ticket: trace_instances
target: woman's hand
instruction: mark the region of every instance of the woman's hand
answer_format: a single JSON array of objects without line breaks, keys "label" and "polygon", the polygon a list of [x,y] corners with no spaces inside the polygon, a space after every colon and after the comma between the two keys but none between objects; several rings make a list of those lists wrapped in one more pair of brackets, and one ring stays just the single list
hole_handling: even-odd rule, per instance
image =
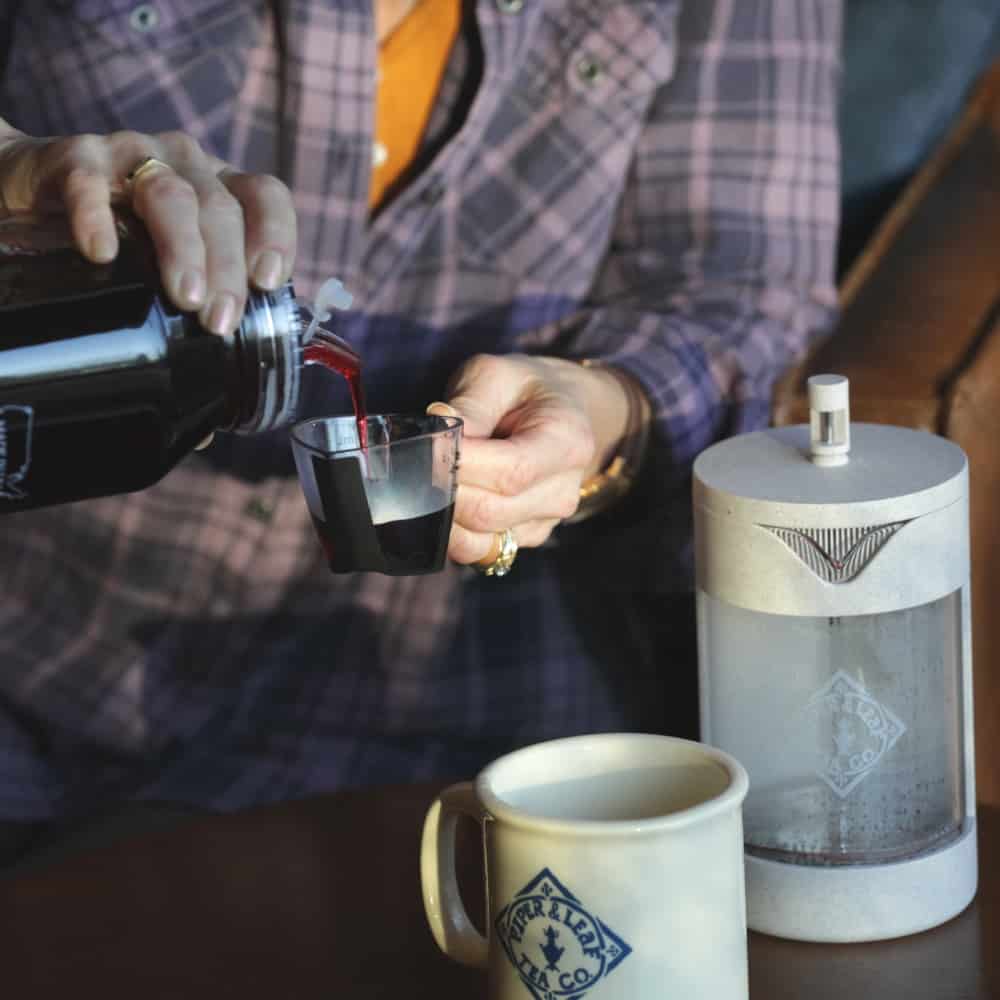
[{"label": "woman's hand", "polygon": [[581,482],[604,466],[616,450],[628,422],[628,396],[618,377],[605,369],[585,367],[562,359],[519,355],[496,356],[480,355],[467,361],[452,380],[448,402],[431,404],[427,412],[458,415],[465,420],[454,518],[448,555],[458,563],[477,563],[495,554],[496,534],[511,528],[520,547],[542,546],[558,523],[576,512]]},{"label": "woman's hand", "polygon": [[[273,176],[244,174],[203,151],[195,140],[182,133],[147,135],[134,132],[54,138],[29,138],[0,120],[0,205],[5,213],[66,213],[78,248],[89,259],[100,264],[112,260],[119,250],[111,205],[126,202],[143,221],[154,243],[165,292],[180,309],[198,311],[202,325],[217,333],[231,333],[244,313],[248,282],[265,291],[287,282],[293,267],[296,242],[296,222],[291,196],[286,186]],[[163,162],[144,169],[131,186],[125,182],[130,172],[148,156]]]}]

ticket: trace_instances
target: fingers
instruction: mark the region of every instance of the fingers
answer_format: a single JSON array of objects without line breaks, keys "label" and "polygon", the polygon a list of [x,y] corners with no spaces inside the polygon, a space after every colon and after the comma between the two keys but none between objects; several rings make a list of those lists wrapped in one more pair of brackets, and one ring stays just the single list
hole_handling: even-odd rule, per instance
[{"label": "fingers", "polygon": [[464,364],[454,380],[447,404],[435,403],[428,412],[450,412],[463,417],[464,425],[461,481],[510,496],[518,495],[535,483],[568,468],[585,468],[594,454],[594,435],[586,414],[562,388],[559,370],[539,357],[477,355]]},{"label": "fingers", "polygon": [[[87,135],[55,140],[16,136],[0,147],[0,204],[10,212],[65,208],[77,246],[90,259],[100,263],[113,259],[119,249],[112,204],[127,199],[150,233],[167,296],[182,310],[198,310],[201,324],[217,333],[229,333],[236,327],[244,311],[248,282],[269,291],[289,280],[294,262],[296,227],[292,198],[286,187],[274,178],[238,173],[204,151],[194,139],[179,132],[154,136],[127,131],[106,136]],[[140,173],[130,187],[124,178],[148,156],[160,161]]]},{"label": "fingers", "polygon": [[569,469],[582,471],[587,465],[593,452],[593,439],[589,426],[581,415],[570,410],[564,410],[544,417],[540,423],[518,428],[511,437],[499,439],[463,439],[460,482],[510,497],[518,496],[536,484]]},{"label": "fingers", "polygon": [[453,561],[462,565],[469,565],[486,560],[489,555],[493,550],[495,538],[495,534],[484,534],[473,532],[453,521],[449,538],[448,557]]},{"label": "fingers", "polygon": [[169,166],[155,166],[136,178],[132,193],[132,206],[137,215],[142,219],[154,245],[165,292],[179,308],[190,311],[200,309],[205,303],[207,291],[206,250],[199,221],[199,198],[192,184]]},{"label": "fingers", "polygon": [[458,485],[452,531],[449,543],[449,557],[461,564],[493,561],[499,533],[511,526],[520,547],[532,547],[542,545],[561,521],[575,513],[579,502],[580,473],[576,470],[568,470],[533,486],[518,496],[508,497],[474,486]]},{"label": "fingers", "polygon": [[[152,152],[171,168],[143,174],[132,187],[132,204],[152,234],[155,230],[162,238],[156,249],[167,291],[180,308],[199,308],[199,320],[205,328],[220,334],[232,332],[244,312],[247,290],[243,207],[219,179],[219,161],[205,153],[197,142],[185,134],[175,132],[156,137],[157,150]],[[134,155],[125,133],[118,140],[119,156]]]},{"label": "fingers", "polygon": [[165,288],[172,301],[183,310],[199,310],[199,320],[206,329],[219,334],[232,333],[244,311],[247,289],[247,279],[242,211],[238,203],[209,169],[188,166],[184,175],[168,166],[144,172],[133,185],[132,206],[143,221],[154,243]]},{"label": "fingers", "polygon": [[449,556],[458,563],[476,563],[489,556],[498,533],[511,527],[521,547],[543,545],[557,524],[577,511],[582,477],[595,452],[594,434],[587,415],[568,387],[558,367],[536,358],[479,356],[464,365],[455,378],[448,403],[431,403],[428,413],[457,413],[465,422]]},{"label": "fingers", "polygon": [[244,313],[248,288],[247,262],[244,251],[245,233],[242,209],[237,201],[210,170],[193,172],[192,181],[198,197],[200,231],[204,242],[208,292],[205,303],[199,314],[202,325],[215,333],[224,334],[232,331]]},{"label": "fingers", "polygon": [[114,258],[118,249],[118,241],[110,204],[110,164],[106,142],[100,136],[83,135],[65,139],[51,140],[20,136],[4,143],[0,164],[0,198],[6,210],[14,213],[65,211],[76,243],[85,256],[97,263],[105,263]]},{"label": "fingers", "polygon": [[502,431],[500,424],[504,416],[514,410],[520,399],[533,385],[533,375],[531,367],[511,358],[477,354],[465,362],[456,375],[450,388],[448,403],[452,413],[458,413],[464,420],[464,438],[487,438]]},{"label": "fingers", "polygon": [[96,149],[88,149],[70,166],[62,179],[63,200],[76,244],[88,258],[96,263],[107,263],[114,259],[118,251],[118,241],[115,223],[111,210],[106,158]]},{"label": "fingers", "polygon": [[[494,560],[499,550],[497,532],[485,533],[473,532],[459,524],[453,523],[448,552],[449,558],[455,562],[464,565],[470,565],[478,563],[485,565]],[[555,518],[528,522],[518,525],[512,529],[519,548],[540,547],[549,537],[559,522]]]},{"label": "fingers", "polygon": [[572,516],[578,508],[581,477],[580,471],[570,469],[536,484],[521,494],[511,497],[466,484],[460,484],[456,493],[454,520],[473,532],[491,534],[512,526],[539,520],[561,520]]},{"label": "fingers", "polygon": [[253,175],[224,169],[219,178],[242,207],[245,229],[245,254],[251,282],[260,290],[274,290],[290,279],[294,266],[297,237],[294,205],[289,189],[277,178],[265,175]]}]

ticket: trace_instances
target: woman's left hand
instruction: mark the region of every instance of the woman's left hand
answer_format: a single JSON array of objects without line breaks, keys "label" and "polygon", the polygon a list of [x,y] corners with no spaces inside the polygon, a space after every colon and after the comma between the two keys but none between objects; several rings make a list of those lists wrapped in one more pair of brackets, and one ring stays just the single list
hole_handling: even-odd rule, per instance
[{"label": "woman's left hand", "polygon": [[628,423],[628,397],[617,376],[601,368],[588,368],[563,359],[522,355],[477,355],[465,363],[453,377],[447,402],[428,406],[428,413],[456,414],[465,420],[454,518],[448,554],[457,563],[472,564],[494,556],[497,534],[511,528],[520,547],[542,546],[558,523],[577,511],[581,482],[605,465],[617,447]]}]

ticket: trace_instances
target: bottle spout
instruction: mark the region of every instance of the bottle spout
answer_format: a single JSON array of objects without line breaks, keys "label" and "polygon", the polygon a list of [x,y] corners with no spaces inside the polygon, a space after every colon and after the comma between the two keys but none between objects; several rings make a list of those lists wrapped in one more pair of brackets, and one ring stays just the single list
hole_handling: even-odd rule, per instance
[{"label": "bottle spout", "polygon": [[[331,318],[331,309],[346,310],[352,305],[353,297],[345,288],[341,281],[335,278],[330,278],[321,285],[317,293],[315,302],[311,304],[304,304],[311,314],[311,319],[303,337],[303,344],[307,344],[317,332],[321,324]],[[337,337],[329,332],[324,330],[326,336],[339,341]]]},{"label": "bottle spout", "polygon": [[849,460],[850,442],[849,382],[845,376],[829,374],[811,376],[808,380],[808,393],[810,409],[810,457],[813,463],[819,466],[837,466],[846,464]]}]

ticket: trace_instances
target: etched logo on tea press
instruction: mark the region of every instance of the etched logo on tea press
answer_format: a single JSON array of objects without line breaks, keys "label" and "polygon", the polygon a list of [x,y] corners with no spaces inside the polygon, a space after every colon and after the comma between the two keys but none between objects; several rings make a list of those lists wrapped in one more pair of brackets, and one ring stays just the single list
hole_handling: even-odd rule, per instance
[{"label": "etched logo on tea press", "polygon": [[21,499],[26,495],[21,487],[23,481],[29,469],[31,460],[31,443],[33,423],[33,410],[31,406],[9,405],[0,405],[0,498],[9,499]]},{"label": "etched logo on tea press", "polygon": [[807,703],[805,711],[816,719],[821,736],[829,735],[829,746],[821,747],[816,772],[839,797],[844,798],[873,771],[906,730],[906,726],[893,712],[870,695],[863,686],[839,669],[830,679]]},{"label": "etched logo on tea press", "polygon": [[496,917],[495,926],[499,940],[526,987],[537,1000],[580,1000],[616,968],[631,952],[631,948],[599,918],[585,909],[580,901],[546,867],[533,878]]}]

